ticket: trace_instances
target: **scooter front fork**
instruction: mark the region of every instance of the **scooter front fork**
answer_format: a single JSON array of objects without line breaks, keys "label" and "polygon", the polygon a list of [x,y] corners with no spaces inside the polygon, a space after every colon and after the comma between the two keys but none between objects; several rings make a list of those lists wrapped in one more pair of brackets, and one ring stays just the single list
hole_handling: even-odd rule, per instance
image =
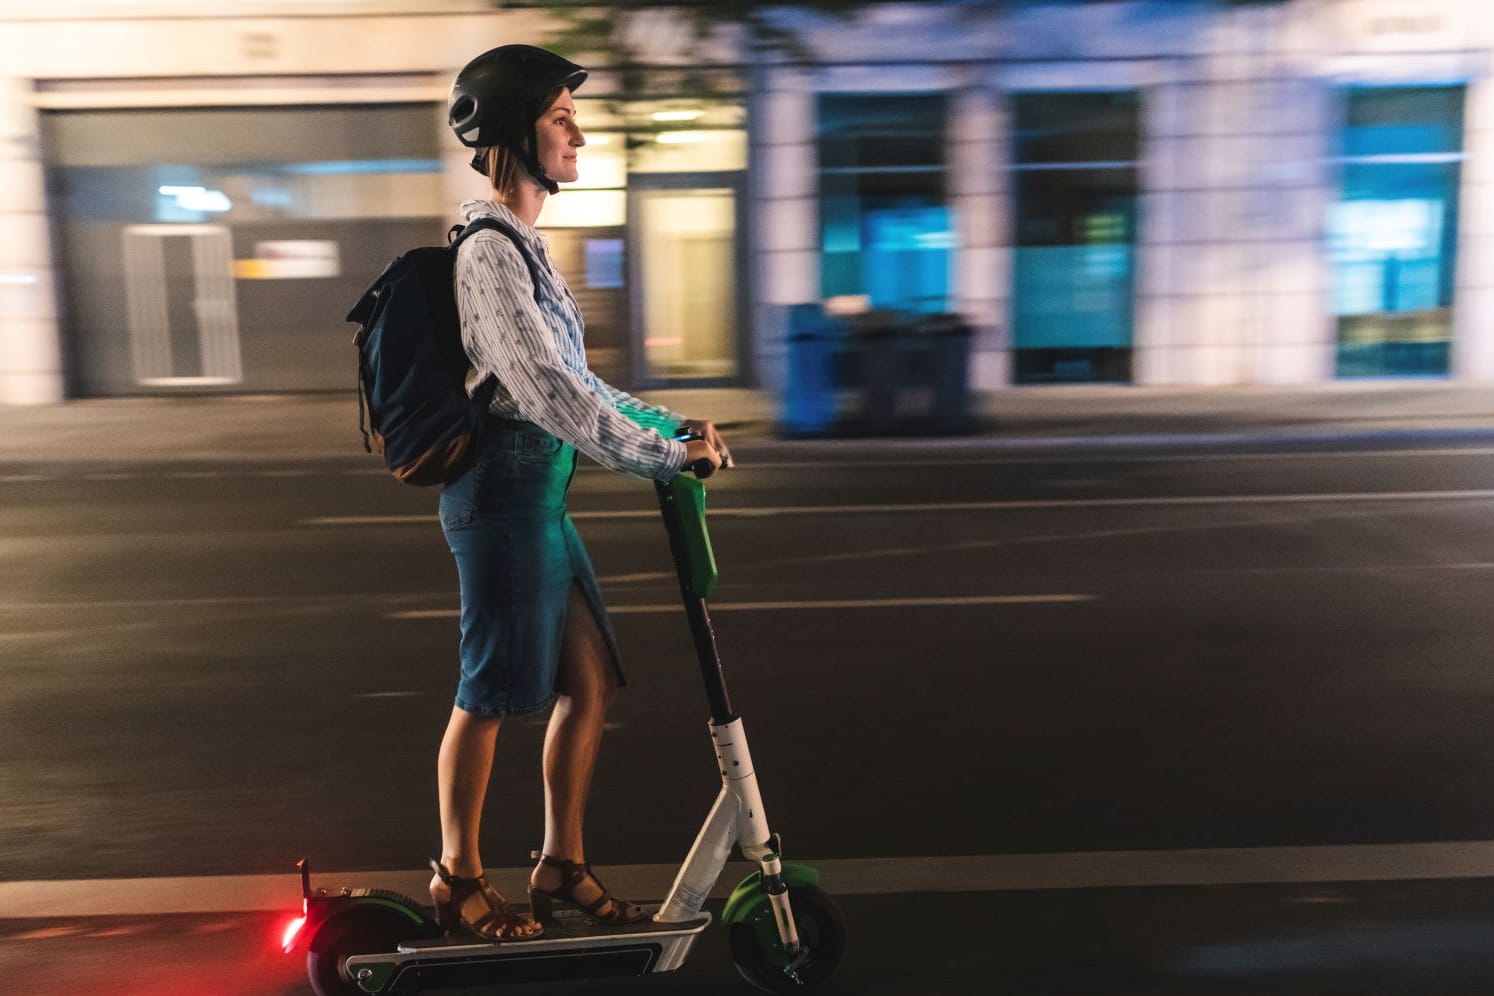
[{"label": "scooter front fork", "polygon": [[681,922],[695,918],[728,859],[733,845],[738,845],[745,857],[761,864],[764,889],[772,906],[780,938],[791,957],[799,952],[800,944],[792,914],[787,887],[782,880],[781,843],[777,835],[770,832],[742,721],[739,717],[726,724],[709,724],[722,782],[722,789],[659,913],[653,918],[659,922]]},{"label": "scooter front fork", "polygon": [[786,952],[793,960],[800,952],[800,942],[792,913],[787,885],[782,881],[781,841],[777,834],[772,834],[767,852],[759,858],[762,869],[762,881],[772,907],[778,932]]}]

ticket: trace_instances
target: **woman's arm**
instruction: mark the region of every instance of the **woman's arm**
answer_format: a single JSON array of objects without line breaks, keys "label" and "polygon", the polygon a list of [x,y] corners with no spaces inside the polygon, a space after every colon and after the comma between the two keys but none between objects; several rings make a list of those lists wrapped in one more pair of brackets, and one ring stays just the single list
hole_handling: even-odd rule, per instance
[{"label": "woman's arm", "polygon": [[454,280],[463,340],[470,360],[483,375],[494,373],[523,416],[610,469],[665,481],[680,471],[685,462],[686,446],[642,427],[614,409],[610,401],[566,365],[535,301],[531,276],[517,246],[497,232],[480,232],[469,238],[458,252]]},{"label": "woman's arm", "polygon": [[685,416],[664,407],[651,405],[603,381],[593,372],[587,369],[586,380],[627,418],[645,428],[650,428],[672,438],[683,429],[700,436],[713,448],[726,467],[733,467],[733,461],[724,439],[712,421]]},{"label": "woman's arm", "polygon": [[657,431],[666,436],[671,436],[687,421],[687,417],[664,407],[650,404],[605,382],[588,368],[584,378],[594,391],[601,395],[613,408],[641,427]]}]

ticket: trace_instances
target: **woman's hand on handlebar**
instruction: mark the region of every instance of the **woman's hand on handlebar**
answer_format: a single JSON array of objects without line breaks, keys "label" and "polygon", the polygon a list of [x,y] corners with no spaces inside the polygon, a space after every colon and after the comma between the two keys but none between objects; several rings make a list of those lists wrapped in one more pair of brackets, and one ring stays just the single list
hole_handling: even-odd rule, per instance
[{"label": "woman's hand on handlebar", "polygon": [[697,419],[689,419],[681,426],[682,430],[701,437],[718,453],[720,460],[720,465],[729,468],[733,465],[730,451],[724,439],[712,421]]},{"label": "woman's hand on handlebar", "polygon": [[717,449],[704,439],[694,439],[686,441],[687,455],[685,469],[695,472],[697,477],[707,477],[722,466],[723,460]]}]

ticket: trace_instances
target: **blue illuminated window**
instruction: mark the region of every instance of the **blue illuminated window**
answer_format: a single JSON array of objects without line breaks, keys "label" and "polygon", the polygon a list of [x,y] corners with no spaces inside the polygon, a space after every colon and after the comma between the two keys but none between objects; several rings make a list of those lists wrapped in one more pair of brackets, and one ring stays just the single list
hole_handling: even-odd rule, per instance
[{"label": "blue illuminated window", "polygon": [[945,311],[948,307],[950,258],[955,239],[944,191],[946,101],[942,95],[897,95],[851,96],[823,96],[819,102],[819,170],[821,229],[821,283],[823,296],[866,295],[874,308],[927,312]]},{"label": "blue illuminated window", "polygon": [[1356,88],[1347,91],[1345,124],[1341,136],[1341,192],[1328,217],[1329,254],[1332,270],[1332,307],[1337,320],[1337,372],[1340,377],[1445,376],[1449,368],[1461,161],[1464,89],[1458,86]]},{"label": "blue illuminated window", "polygon": [[1013,326],[1016,381],[1023,383],[1129,381],[1131,374],[1139,122],[1138,101],[1135,92],[1019,93],[1014,99],[1013,163],[1015,199]]}]

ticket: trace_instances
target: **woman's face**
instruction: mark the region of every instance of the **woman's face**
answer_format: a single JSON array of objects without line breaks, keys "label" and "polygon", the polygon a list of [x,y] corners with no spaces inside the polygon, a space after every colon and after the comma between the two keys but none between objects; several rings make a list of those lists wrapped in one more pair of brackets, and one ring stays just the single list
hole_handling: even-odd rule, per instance
[{"label": "woman's face", "polygon": [[585,137],[575,121],[575,106],[569,89],[563,89],[560,95],[537,121],[536,132],[539,148],[538,159],[547,176],[557,182],[574,182],[578,179],[577,150],[585,144]]}]

